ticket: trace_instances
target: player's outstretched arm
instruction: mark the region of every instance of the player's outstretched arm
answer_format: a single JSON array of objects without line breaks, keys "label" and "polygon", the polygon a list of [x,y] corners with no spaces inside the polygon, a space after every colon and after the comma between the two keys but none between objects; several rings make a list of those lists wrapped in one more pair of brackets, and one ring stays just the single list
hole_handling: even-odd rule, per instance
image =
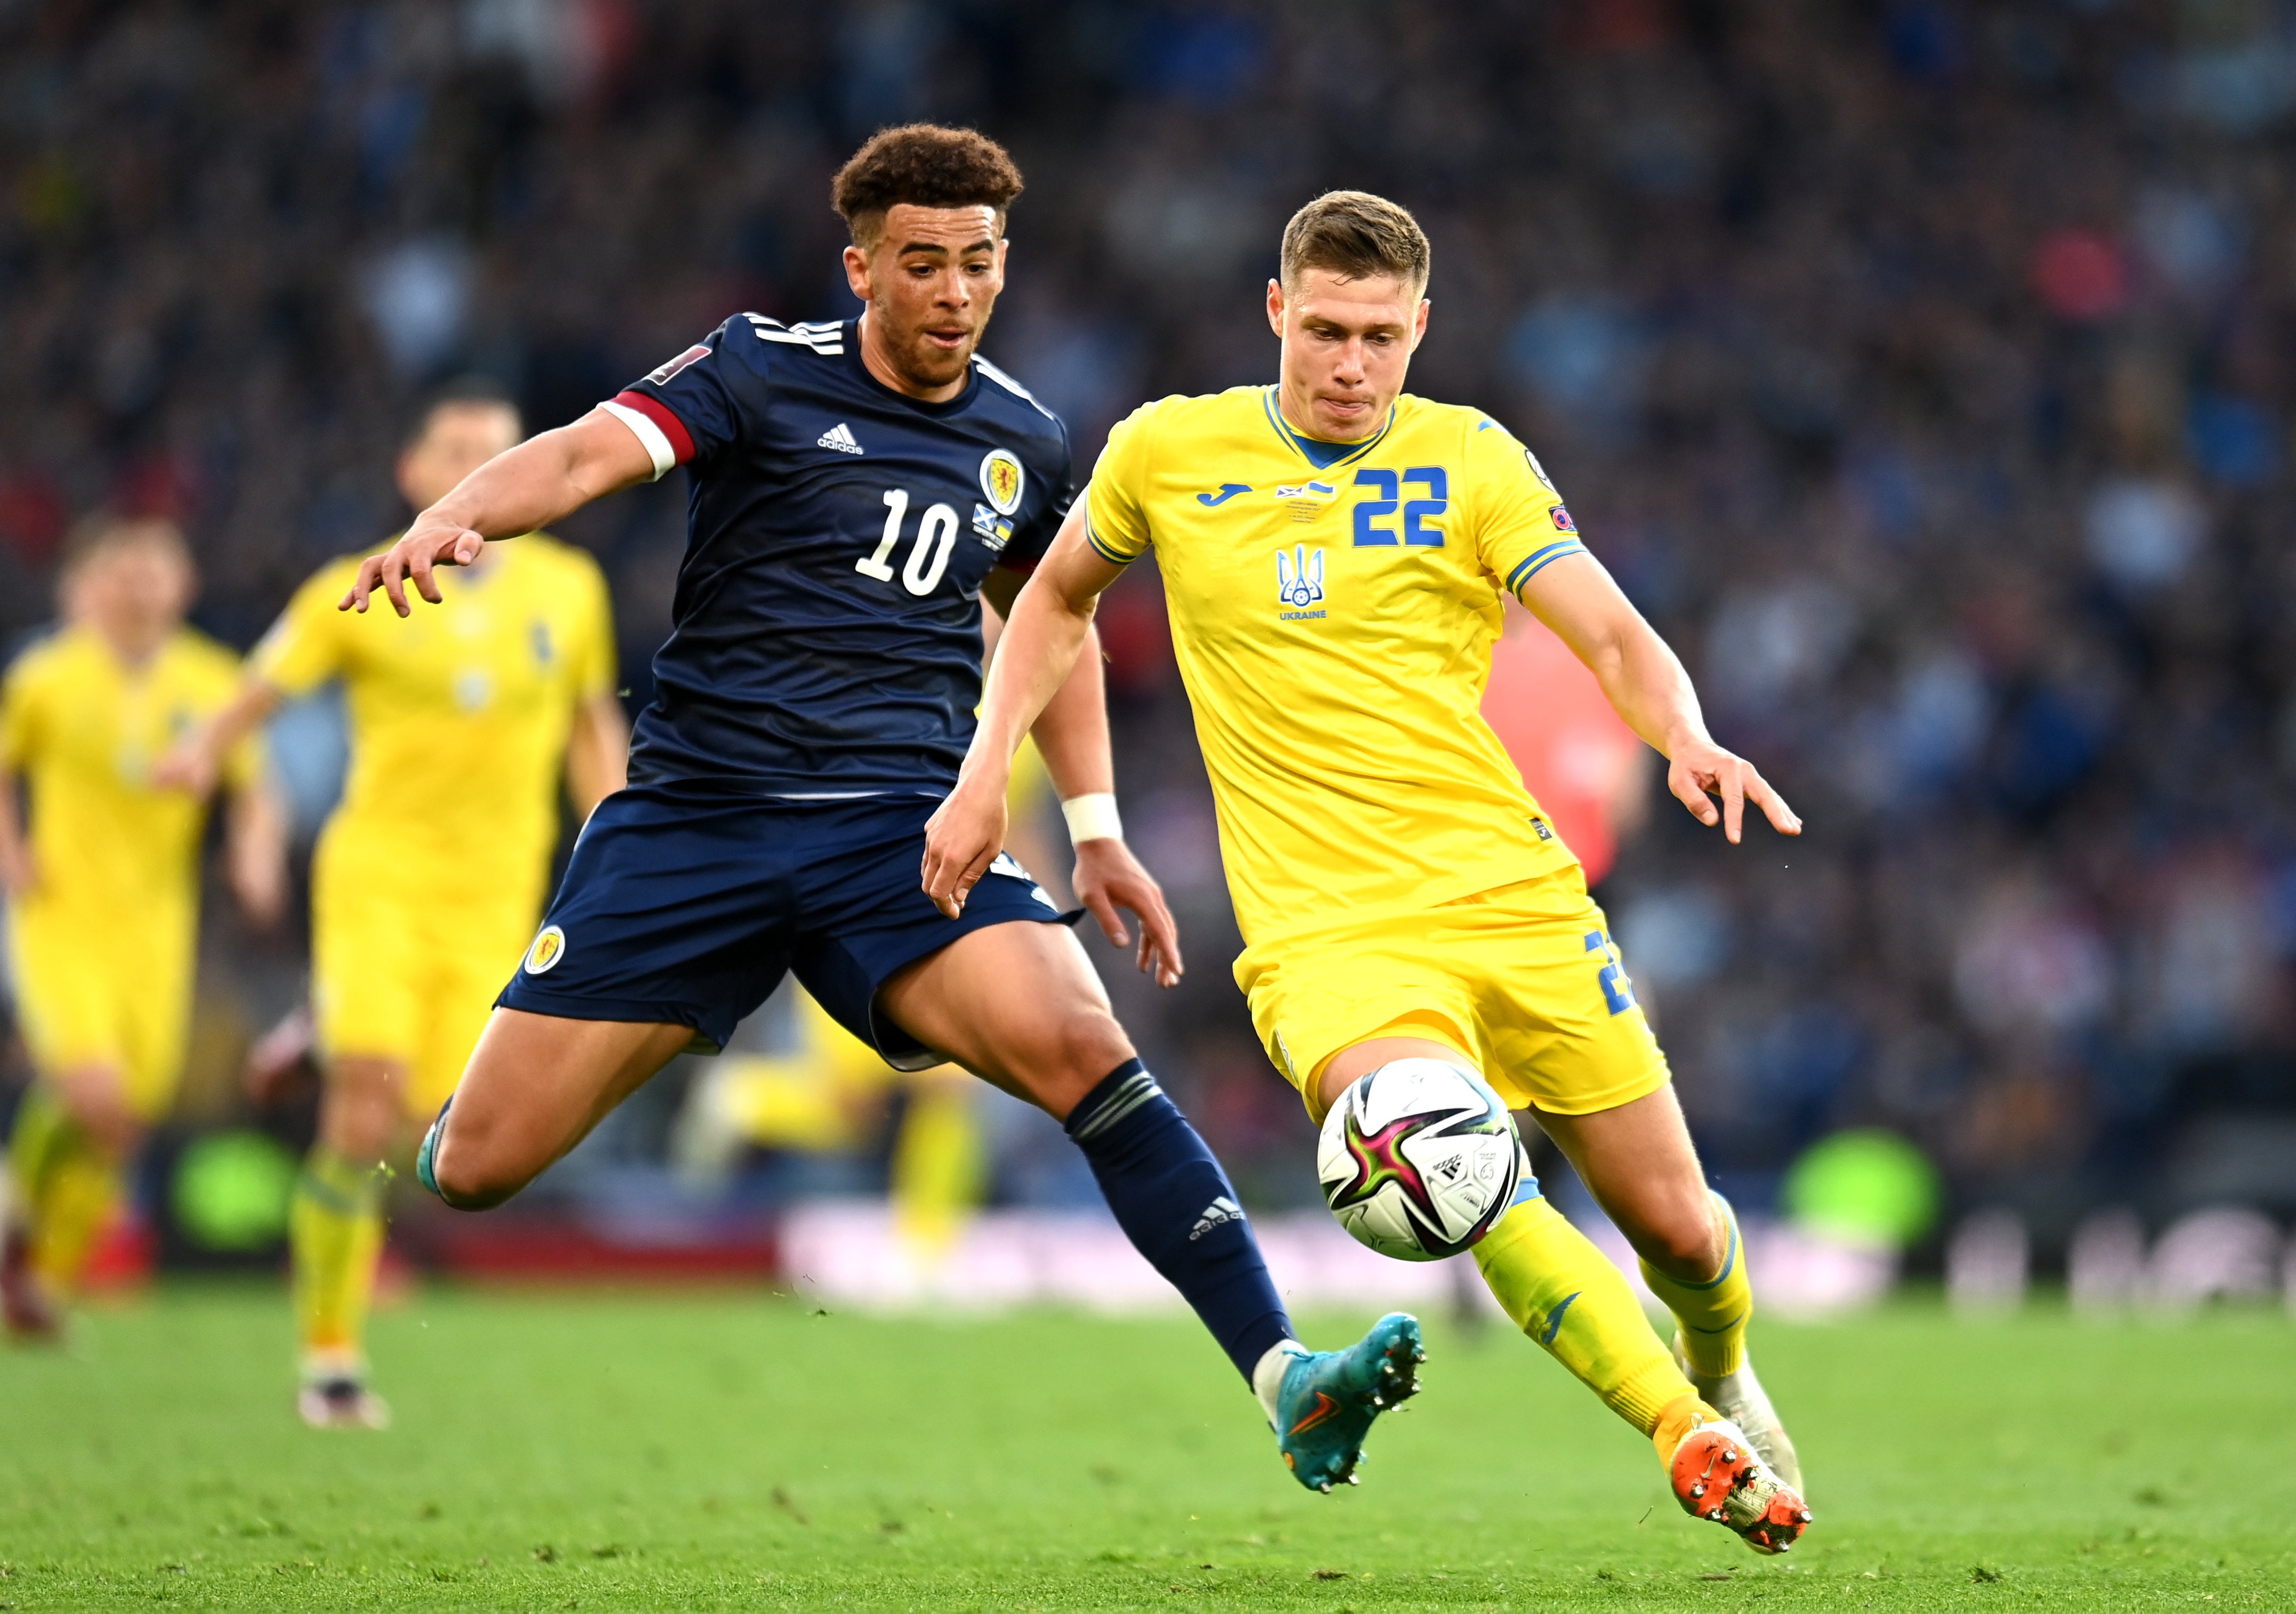
[{"label": "player's outstretched arm", "polygon": [[259,928],[269,929],[284,915],[287,896],[287,815],[266,777],[256,777],[233,791],[227,818],[227,848],[230,884],[242,912]]},{"label": "player's outstretched arm", "polygon": [[416,519],[388,553],[366,559],[338,609],[365,612],[372,594],[380,588],[400,617],[407,616],[406,584],[434,605],[442,602],[433,574],[436,566],[464,564],[475,559],[488,540],[515,537],[561,519],[596,498],[654,476],[652,457],[630,428],[601,408],[569,425],[538,434],[488,461]]},{"label": "player's outstretched arm", "polygon": [[[1129,849],[1115,825],[1073,841],[1077,858],[1070,882],[1080,904],[1092,914],[1113,946],[1131,946],[1134,939],[1120,913],[1128,908],[1140,918],[1136,965],[1168,987],[1177,985],[1184,971],[1175,922],[1158,883]],[[1113,799],[1114,780],[1101,651],[1096,629],[1088,624],[1067,676],[1029,729],[1063,806],[1084,797]],[[983,594],[1000,616],[1013,610],[1022,581],[1015,572],[994,572]],[[1072,838],[1078,820],[1070,818]]]},{"label": "player's outstretched arm", "polygon": [[39,884],[37,864],[18,815],[19,775],[0,767],[0,891],[15,899],[30,896]]},{"label": "player's outstretched arm", "polygon": [[586,821],[601,799],[626,786],[630,728],[619,699],[610,692],[587,698],[576,709],[565,758],[566,785],[578,818]]},{"label": "player's outstretched arm", "polygon": [[1707,731],[1693,685],[1677,657],[1628,601],[1604,568],[1590,554],[1579,553],[1537,571],[1523,588],[1524,602],[1595,675],[1611,704],[1635,732],[1669,759],[1668,788],[1702,824],[1721,823],[1730,842],[1740,842],[1744,804],[1751,800],[1781,834],[1799,835],[1802,822],[1750,763],[1718,745]]},{"label": "player's outstretched arm", "polygon": [[1120,569],[1102,559],[1086,541],[1085,499],[1079,497],[1044,560],[1014,601],[988,677],[980,718],[955,788],[929,821],[922,873],[924,890],[946,915],[955,917],[1004,844],[1011,760],[1019,744],[1068,678],[1088,636],[1099,594],[1120,575]]},{"label": "player's outstretched arm", "polygon": [[205,724],[180,741],[152,766],[152,782],[160,788],[184,791],[204,800],[221,777],[224,761],[246,736],[269,719],[283,700],[283,693],[261,675],[247,674],[234,700]]}]

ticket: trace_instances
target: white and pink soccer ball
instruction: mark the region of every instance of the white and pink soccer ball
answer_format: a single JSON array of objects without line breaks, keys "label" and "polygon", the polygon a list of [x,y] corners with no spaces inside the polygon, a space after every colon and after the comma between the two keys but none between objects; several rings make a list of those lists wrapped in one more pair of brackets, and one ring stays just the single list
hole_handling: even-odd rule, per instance
[{"label": "white and pink soccer ball", "polygon": [[1399,1259],[1423,1261],[1444,1258],[1467,1249],[1495,1225],[1512,1201],[1520,1181],[1521,1148],[1511,1114],[1492,1089],[1475,1072],[1447,1060],[1412,1058],[1390,1061],[1354,1082],[1332,1107],[1321,1131],[1317,1171],[1327,1205],[1346,1232],[1377,1252]]}]

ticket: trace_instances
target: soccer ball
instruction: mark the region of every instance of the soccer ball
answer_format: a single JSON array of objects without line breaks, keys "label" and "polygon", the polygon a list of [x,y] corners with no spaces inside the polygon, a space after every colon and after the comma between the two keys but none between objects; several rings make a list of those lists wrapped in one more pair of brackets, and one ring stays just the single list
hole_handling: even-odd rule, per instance
[{"label": "soccer ball", "polygon": [[1423,1261],[1448,1258],[1473,1245],[1505,1214],[1519,1184],[1521,1149],[1512,1117],[1493,1090],[1474,1071],[1446,1060],[1406,1057],[1380,1067],[1353,1083],[1326,1117],[1318,1150],[1318,1174],[1327,1204],[1343,1228],[1362,1243],[1391,1258]]}]

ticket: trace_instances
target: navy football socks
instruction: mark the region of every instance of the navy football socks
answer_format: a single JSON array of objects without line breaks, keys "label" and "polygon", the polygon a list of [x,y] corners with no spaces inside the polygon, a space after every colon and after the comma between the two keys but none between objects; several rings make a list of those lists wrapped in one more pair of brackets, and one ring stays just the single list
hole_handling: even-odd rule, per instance
[{"label": "navy football socks", "polygon": [[1111,1209],[1135,1247],[1180,1291],[1248,1381],[1268,1349],[1294,1336],[1251,1231],[1224,1172],[1192,1126],[1136,1057],[1116,1069],[1076,1105],[1064,1126],[1085,1155]]}]

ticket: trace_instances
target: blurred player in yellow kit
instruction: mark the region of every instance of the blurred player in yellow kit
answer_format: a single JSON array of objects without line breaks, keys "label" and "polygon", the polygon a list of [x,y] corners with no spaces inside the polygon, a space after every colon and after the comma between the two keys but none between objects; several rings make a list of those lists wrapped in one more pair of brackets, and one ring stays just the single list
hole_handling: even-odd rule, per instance
[{"label": "blurred player in yellow kit", "polygon": [[[75,534],[62,570],[62,626],[13,662],[0,694],[0,879],[9,897],[8,948],[19,1017],[38,1078],[20,1110],[7,1157],[11,1193],[0,1282],[9,1333],[26,1338],[55,1333],[58,1301],[73,1292],[93,1242],[119,1196],[123,1174],[149,1126],[169,1107],[184,1059],[195,961],[205,800],[155,781],[153,766],[169,748],[231,700],[240,676],[233,653],[182,624],[197,580],[182,534],[168,521],[94,518]],[[244,740],[218,753],[217,770],[232,791],[229,840],[233,883],[242,903],[260,923],[277,918],[284,893],[280,815],[261,785],[258,750]],[[18,783],[29,786],[29,833],[18,819]]]},{"label": "blurred player in yellow kit", "polygon": [[1478,711],[1509,591],[1572,649],[1628,725],[1669,759],[1669,787],[1695,815],[1736,841],[1750,803],[1788,835],[1800,822],[1748,763],[1713,742],[1684,668],[1591,555],[1537,458],[1486,414],[1404,394],[1408,359],[1426,330],[1430,246],[1412,216],[1382,198],[1341,191],[1308,204],[1287,225],[1267,313],[1282,346],[1278,384],[1148,404],[1112,431],[1087,493],[1013,607],[961,780],[929,827],[924,889],[955,912],[1000,844],[1006,767],[1015,741],[1070,667],[1100,593],[1153,545],[1218,812],[1223,855],[1245,950],[1234,967],[1266,1048],[1320,1121],[1341,1095],[1398,1061],[1439,1061],[1486,1078],[1510,1108],[1532,1110],[1642,1258],[1643,1274],[1678,1324],[1671,1355],[1645,1321],[1623,1277],[1526,1182],[1514,1204],[1473,1248],[1480,1269],[1513,1320],[1654,1443],[1680,1504],[1767,1553],[1786,1550],[1808,1522],[1794,1450],[1743,1349],[1752,1300],[1734,1217],[1706,1184],[1661,1054],[1580,870]]},{"label": "blurred player in yellow kit", "polygon": [[[559,830],[560,777],[578,816],[624,782],[627,732],[618,698],[610,607],[603,575],[586,553],[539,534],[489,549],[476,565],[445,574],[445,607],[407,624],[334,609],[358,568],[356,556],[329,565],[308,581],[252,655],[240,697],[181,757],[182,770],[194,782],[283,700],[341,679],[349,713],[351,759],[343,798],[320,837],[313,864],[313,1008],[324,1085],[318,1137],[299,1184],[291,1224],[302,1381],[298,1406],[314,1426],[381,1426],[388,1411],[367,1387],[363,1332],[383,1235],[383,1164],[446,1101],[537,922]],[[435,399],[399,456],[398,486],[413,508],[423,509],[522,436],[516,409],[499,395],[468,387]]]}]

